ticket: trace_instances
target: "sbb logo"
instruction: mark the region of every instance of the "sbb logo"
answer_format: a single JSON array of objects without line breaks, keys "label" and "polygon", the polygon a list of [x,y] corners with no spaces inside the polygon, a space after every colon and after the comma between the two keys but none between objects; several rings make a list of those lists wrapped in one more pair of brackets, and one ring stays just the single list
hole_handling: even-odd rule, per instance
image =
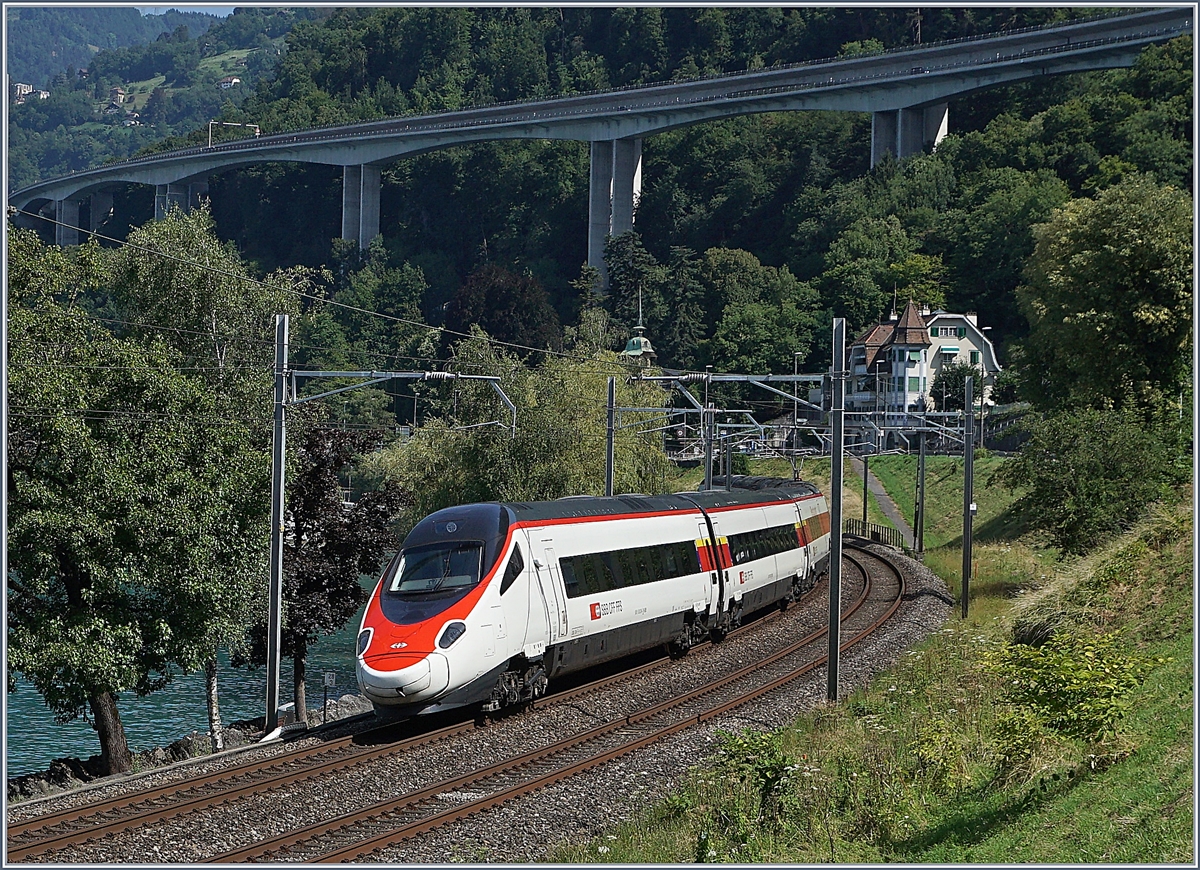
[{"label": "sbb logo", "polygon": [[619,599],[618,601],[599,603],[594,603],[590,605],[591,620],[595,620],[615,614],[623,612],[623,603]]}]

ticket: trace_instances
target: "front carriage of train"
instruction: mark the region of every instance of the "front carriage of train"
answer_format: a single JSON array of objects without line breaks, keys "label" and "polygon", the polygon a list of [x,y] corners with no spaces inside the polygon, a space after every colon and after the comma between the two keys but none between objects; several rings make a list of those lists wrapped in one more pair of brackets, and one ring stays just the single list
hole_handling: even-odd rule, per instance
[{"label": "front carriage of train", "polygon": [[478,504],[445,509],[428,516],[414,527],[383,574],[365,610],[357,642],[357,676],[360,689],[380,715],[400,717],[488,702],[509,667],[511,641],[525,639],[524,625],[515,624],[523,614],[506,614],[499,594],[523,572],[520,550],[510,533],[511,512],[499,504]]}]

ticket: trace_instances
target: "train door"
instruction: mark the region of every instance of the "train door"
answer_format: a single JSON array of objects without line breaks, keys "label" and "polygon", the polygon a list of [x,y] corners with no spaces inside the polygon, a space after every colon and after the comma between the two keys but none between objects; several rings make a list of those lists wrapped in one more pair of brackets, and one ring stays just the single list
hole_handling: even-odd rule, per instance
[{"label": "train door", "polygon": [[554,549],[547,546],[544,551],[549,572],[551,585],[558,612],[557,630],[559,638],[565,638],[568,633],[567,601],[565,591],[565,587],[561,579],[559,561]]},{"label": "train door", "polygon": [[549,630],[549,643],[554,644],[567,636],[567,621],[565,593],[560,579],[558,561],[554,549],[546,545],[552,541],[543,541],[543,558],[534,561],[540,593],[544,602]]},{"label": "train door", "polygon": [[709,612],[713,617],[722,612],[725,606],[725,573],[719,551],[719,536],[714,523],[706,514],[698,523],[702,552],[701,559],[702,567],[709,573],[711,581],[710,607]]}]

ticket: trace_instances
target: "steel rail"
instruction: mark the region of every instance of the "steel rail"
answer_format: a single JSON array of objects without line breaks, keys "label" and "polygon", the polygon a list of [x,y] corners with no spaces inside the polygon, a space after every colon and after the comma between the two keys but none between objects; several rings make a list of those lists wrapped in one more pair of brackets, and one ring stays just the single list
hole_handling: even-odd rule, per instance
[{"label": "steel rail", "polygon": [[[470,732],[482,726],[478,721],[460,722],[390,741],[376,747],[355,750],[355,744],[374,735],[383,736],[404,726],[419,727],[420,719],[370,728],[305,750],[239,764],[210,775],[154,787],[34,817],[7,826],[8,860],[12,862],[189,814],[251,794],[271,791],[328,774],[347,770],[397,752],[427,745]],[[643,664],[544,696],[543,703],[557,704],[636,677],[669,664],[669,656],[663,655]],[[779,616],[772,613],[729,634],[735,637]]]},{"label": "steel rail", "polygon": [[[492,795],[412,821],[407,819],[445,793],[480,787],[486,780],[504,777],[531,766],[542,765],[590,743],[643,723],[728,686],[798,652],[826,635],[828,629],[820,629],[765,658],[742,668],[714,682],[635,713],[615,719],[542,748],[420,789],[399,799],[390,798],[354,812],[299,829],[208,860],[218,863],[271,859],[297,847],[314,846],[324,837],[354,835],[356,828],[377,823],[382,819],[390,821],[388,831],[305,860],[332,862],[363,855],[399,839],[403,839],[481,811],[630,752],[741,705],[792,680],[824,662],[824,655],[766,685],[665,726],[657,726],[649,735],[637,736],[615,747],[579,761],[570,761],[516,785],[499,787]],[[851,618],[869,599],[871,588],[868,571],[847,554],[863,575],[863,590],[843,615],[843,620]],[[874,623],[842,645],[845,649],[871,632]],[[875,622],[886,621],[901,602],[898,594],[886,614]]]}]

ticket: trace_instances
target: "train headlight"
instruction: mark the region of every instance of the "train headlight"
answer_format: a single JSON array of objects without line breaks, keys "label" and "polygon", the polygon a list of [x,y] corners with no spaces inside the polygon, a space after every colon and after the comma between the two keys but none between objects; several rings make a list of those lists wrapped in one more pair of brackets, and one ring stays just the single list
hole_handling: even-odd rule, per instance
[{"label": "train headlight", "polygon": [[357,655],[362,656],[369,646],[373,631],[371,628],[365,628],[359,632],[357,640]]},{"label": "train headlight", "polygon": [[445,627],[438,641],[438,646],[443,649],[447,649],[455,643],[466,631],[466,625],[462,622],[452,622]]}]

